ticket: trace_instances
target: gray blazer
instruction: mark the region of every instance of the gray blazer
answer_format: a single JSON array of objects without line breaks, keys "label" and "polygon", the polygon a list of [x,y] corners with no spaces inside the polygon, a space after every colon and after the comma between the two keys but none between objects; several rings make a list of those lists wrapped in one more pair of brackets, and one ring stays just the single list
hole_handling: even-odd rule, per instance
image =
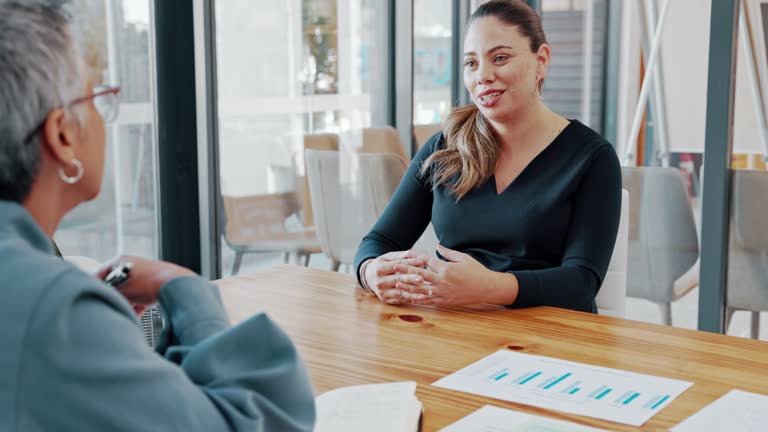
[{"label": "gray blazer", "polygon": [[162,357],[146,345],[138,321],[129,303],[112,288],[52,254],[50,242],[26,210],[16,203],[0,201],[0,384],[0,431],[228,431],[310,431],[314,425],[315,413],[312,389],[306,372],[291,341],[264,313],[230,328],[216,288],[197,276],[173,279],[161,288],[159,300],[172,324],[171,344]]}]

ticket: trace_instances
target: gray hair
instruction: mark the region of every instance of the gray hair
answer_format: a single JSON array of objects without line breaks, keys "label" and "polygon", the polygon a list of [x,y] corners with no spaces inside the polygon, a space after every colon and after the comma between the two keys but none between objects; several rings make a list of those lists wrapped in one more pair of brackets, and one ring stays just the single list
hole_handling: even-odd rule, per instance
[{"label": "gray hair", "polygon": [[[84,65],[72,24],[72,16],[69,12],[67,0],[0,0],[0,199],[21,202],[26,199],[39,169],[41,149],[41,127],[51,110],[63,107],[71,101],[82,95]],[[68,110],[67,115],[72,115],[83,124],[79,113]]]}]

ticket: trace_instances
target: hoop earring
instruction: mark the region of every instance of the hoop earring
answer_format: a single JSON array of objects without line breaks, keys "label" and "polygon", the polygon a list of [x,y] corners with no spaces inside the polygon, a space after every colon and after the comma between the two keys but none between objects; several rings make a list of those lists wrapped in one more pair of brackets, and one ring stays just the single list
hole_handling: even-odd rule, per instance
[{"label": "hoop earring", "polygon": [[78,182],[83,176],[84,172],[84,168],[82,164],[78,159],[74,158],[72,161],[72,163],[75,167],[77,171],[74,176],[67,176],[62,167],[59,167],[59,176],[62,181],[68,184],[74,184]]},{"label": "hoop earring", "polygon": [[537,89],[539,96],[540,101],[544,102],[543,93],[542,95],[543,80],[540,75],[537,75]]}]

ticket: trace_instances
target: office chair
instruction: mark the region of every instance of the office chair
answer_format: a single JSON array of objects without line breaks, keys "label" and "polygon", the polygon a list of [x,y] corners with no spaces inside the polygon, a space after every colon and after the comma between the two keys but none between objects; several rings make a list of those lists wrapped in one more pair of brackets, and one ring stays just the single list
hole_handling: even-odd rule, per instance
[{"label": "office chair", "polygon": [[671,325],[671,303],[679,298],[687,292],[675,291],[674,285],[681,275],[685,274],[697,260],[699,252],[698,241],[693,213],[683,179],[678,169],[665,167],[622,167],[622,178],[623,188],[629,190],[629,230],[627,296],[641,298],[657,303],[661,311],[662,323]]},{"label": "office chair", "polygon": [[726,330],[732,318],[734,311],[751,311],[751,326],[750,337],[758,339],[760,311],[768,311],[768,220],[766,213],[765,197],[768,190],[768,171],[734,170],[732,180],[731,214],[729,259],[727,281]]},{"label": "office chair", "polygon": [[[322,251],[331,258],[334,270],[338,270],[341,264],[351,265],[360,242],[381,215],[400,182],[407,167],[406,162],[397,155],[389,153],[375,154],[349,154],[345,156],[338,152],[328,151],[307,150],[305,154],[312,206]],[[435,250],[437,239],[430,224],[421,237],[413,247],[430,252]],[[349,179],[342,180],[340,174],[340,166],[349,165],[345,170],[351,172]]]}]

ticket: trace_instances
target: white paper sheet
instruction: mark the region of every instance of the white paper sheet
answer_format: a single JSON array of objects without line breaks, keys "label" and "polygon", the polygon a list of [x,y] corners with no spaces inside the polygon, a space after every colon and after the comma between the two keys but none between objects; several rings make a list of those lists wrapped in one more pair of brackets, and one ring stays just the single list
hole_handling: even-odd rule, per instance
[{"label": "white paper sheet", "polygon": [[768,396],[737,390],[733,390],[699,411],[673,428],[670,432],[696,432],[722,431],[763,432],[768,430]]},{"label": "white paper sheet", "polygon": [[511,352],[502,350],[488,356],[469,366],[434,383],[435,386],[555,410],[593,417],[639,427],[693,384],[688,382],[573,362],[547,357]]},{"label": "white paper sheet", "polygon": [[607,431],[564,421],[545,418],[507,409],[487,405],[443,429],[439,432],[607,432]]},{"label": "white paper sheet", "polygon": [[339,388],[325,393],[316,398],[317,421],[315,432],[391,432],[395,431],[400,432],[416,431],[419,416],[421,412],[421,402],[415,398],[416,382],[396,382],[390,383],[374,384]]}]

